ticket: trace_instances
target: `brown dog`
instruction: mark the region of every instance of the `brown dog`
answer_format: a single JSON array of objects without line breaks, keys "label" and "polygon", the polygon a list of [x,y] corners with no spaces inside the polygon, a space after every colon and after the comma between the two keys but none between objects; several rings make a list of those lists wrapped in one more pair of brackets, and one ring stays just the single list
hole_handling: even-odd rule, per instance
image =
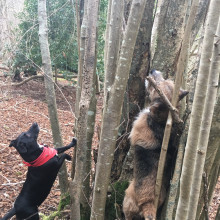
[{"label": "brown dog", "polygon": [[[134,178],[127,189],[123,204],[123,209],[126,220],[138,219],[143,217],[147,220],[151,220],[156,219],[156,211],[154,205],[154,191],[158,166],[158,164],[165,126],[169,110],[153,87],[146,81],[146,87],[150,100],[150,106],[142,111],[134,122],[130,137],[131,146],[135,147],[134,170]],[[172,136],[171,134],[167,155],[167,159],[164,173],[165,173],[159,202],[159,206],[161,206],[165,198],[171,175],[172,160],[175,158],[176,148],[172,143]],[[164,93],[171,102],[174,85],[173,81],[164,79],[159,71],[152,70],[150,75],[156,81],[158,86]],[[189,93],[188,92],[180,89],[179,100],[180,100]]]}]

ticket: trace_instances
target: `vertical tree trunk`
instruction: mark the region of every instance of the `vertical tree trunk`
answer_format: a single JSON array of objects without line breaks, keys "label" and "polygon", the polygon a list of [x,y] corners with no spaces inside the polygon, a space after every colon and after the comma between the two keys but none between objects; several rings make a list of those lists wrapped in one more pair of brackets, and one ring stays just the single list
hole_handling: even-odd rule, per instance
[{"label": "vertical tree trunk", "polygon": [[[111,14],[112,0],[109,0],[108,2],[107,17],[106,25],[105,36],[105,40],[104,55],[104,72],[106,72],[107,62],[108,49],[109,41],[109,34],[110,22]],[[105,89],[104,90],[105,92]]]},{"label": "vertical tree trunk", "polygon": [[93,80],[95,65],[96,53],[97,27],[99,0],[88,0],[87,7],[86,9],[88,18],[87,21],[86,38],[85,53],[83,69],[82,86],[81,99],[79,105],[79,114],[77,126],[77,132],[78,144],[76,158],[76,164],[74,180],[71,183],[70,191],[71,201],[71,219],[76,220],[80,219],[80,199],[83,181],[85,170],[85,166],[87,146],[87,127],[89,108],[91,100]]},{"label": "vertical tree trunk", "polygon": [[[205,164],[204,171],[205,172],[208,179],[208,198],[210,203],[212,196],[220,171],[220,159],[219,161],[220,155],[220,150],[219,146],[220,140],[220,134],[219,136],[220,130],[220,119],[219,121],[220,115],[220,89],[218,92],[218,98],[215,107],[210,134]],[[197,209],[197,215],[196,219],[204,220],[204,198],[205,194],[204,190],[204,186],[203,182],[200,190],[200,194],[199,201]]]},{"label": "vertical tree trunk", "polygon": [[130,143],[128,137],[133,122],[135,118],[138,114],[140,110],[144,107],[146,94],[145,93],[145,79],[149,71],[150,65],[150,57],[151,59],[150,51],[151,33],[153,22],[153,16],[154,0],[146,1],[143,17],[140,26],[139,31],[136,42],[128,81],[127,90],[124,99],[122,115],[121,120],[121,124],[119,130],[119,135],[116,146],[117,148],[115,152],[111,175],[111,180],[115,181],[119,179],[122,180],[129,180],[133,173],[132,163],[134,156],[133,152],[133,148],[130,148]]},{"label": "vertical tree trunk", "polygon": [[96,69],[97,53],[97,49],[96,51],[96,55],[95,60],[93,82],[92,88],[92,92],[90,104],[88,113],[87,130],[87,148],[86,153],[85,170],[83,179],[83,183],[80,202],[82,206],[81,213],[81,219],[84,220],[89,219],[91,213],[90,202],[91,186],[90,188],[91,172],[91,159],[92,143],[93,139],[95,122],[96,112],[96,106],[97,102],[96,95],[98,89],[97,86],[98,77],[96,73]]},{"label": "vertical tree trunk", "polygon": [[199,7],[195,20],[192,30],[191,41],[192,42],[194,41],[201,27],[205,22],[205,21],[207,14],[210,2],[210,0],[201,0],[199,6]]},{"label": "vertical tree trunk", "polygon": [[[86,31],[87,27],[87,11],[86,9],[87,5],[87,1],[89,0],[84,0],[84,13],[83,18],[82,25],[80,29],[80,36],[78,36],[79,46],[79,52],[78,57],[79,55],[78,68],[77,86],[76,100],[75,107],[75,113],[77,119],[79,115],[79,104],[81,96],[82,84],[82,77],[83,67],[85,52]],[[77,24],[77,30],[79,27],[78,26]]]},{"label": "vertical tree trunk", "polygon": [[186,12],[187,0],[163,0],[160,11],[158,27],[157,42],[154,57],[152,61],[152,68],[162,71],[166,75],[164,77],[173,76],[176,70],[176,66],[179,54],[185,26],[185,18]]},{"label": "vertical tree trunk", "polygon": [[[75,111],[75,115],[76,119],[75,124],[75,132],[77,135],[77,123],[79,115],[79,105],[81,96],[82,86],[83,65],[84,61],[85,51],[86,33],[87,25],[87,9],[86,11],[87,5],[87,0],[84,0],[84,12],[82,24],[80,30],[80,37],[78,37],[78,40],[80,40],[79,47],[79,53],[78,68],[77,87],[76,96]],[[74,154],[72,162],[72,167],[71,174],[72,180],[74,177],[75,171],[76,155],[77,147],[76,145],[74,152]]]},{"label": "vertical tree trunk", "polygon": [[111,8],[111,14],[109,20],[110,24],[109,22],[108,33],[106,30],[106,36],[107,42],[105,46],[106,46],[106,61],[105,78],[104,91],[105,97],[107,96],[115,79],[115,75],[119,54],[119,50],[121,38],[122,23],[124,7],[123,9],[123,3],[122,1],[112,0],[112,6],[111,4],[109,11]]},{"label": "vertical tree trunk", "polygon": [[109,93],[109,97],[105,104],[104,108],[101,137],[99,150],[98,155],[98,160],[96,170],[95,184],[94,188],[92,206],[91,220],[103,220],[104,218],[106,200],[107,190],[109,182],[111,167],[113,159],[115,146],[116,141],[118,133],[118,128],[120,121],[120,114],[122,110],[123,97],[125,91],[130,69],[135,44],[146,1],[144,0],[133,0],[127,26],[125,32],[121,48],[121,52],[119,60],[117,67],[116,75],[113,87]]},{"label": "vertical tree trunk", "polygon": [[215,103],[217,94],[219,77],[220,67],[220,30],[220,22],[219,22],[217,31],[215,36],[214,43],[214,49],[213,53],[211,66],[210,71],[208,82],[208,88],[206,96],[205,105],[202,118],[202,122],[199,135],[199,140],[197,149],[197,153],[195,165],[195,171],[193,177],[192,186],[190,194],[190,199],[189,204],[190,210],[188,210],[188,215],[187,220],[191,220],[195,219],[200,190],[201,185],[202,177],[206,155],[210,131],[214,108]]},{"label": "vertical tree trunk", "polygon": [[[43,66],[45,82],[46,94],[47,101],[51,127],[52,131],[53,139],[55,147],[58,147],[63,146],[61,134],[59,124],[57,112],[56,98],[55,94],[53,78],[51,62],[50,55],[48,39],[47,15],[46,12],[46,0],[38,0],[38,10],[39,32],[39,39]],[[67,171],[66,167],[64,163],[60,170],[59,175],[58,173],[61,192],[61,193],[65,193],[67,191],[68,187]]]},{"label": "vertical tree trunk", "polygon": [[196,149],[198,142],[199,135],[198,132],[201,125],[201,118],[204,107],[205,98],[207,87],[207,79],[209,75],[210,62],[211,58],[214,38],[214,35],[216,30],[218,18],[219,17],[220,1],[218,0],[212,0],[210,4],[210,9],[208,17],[204,39],[203,47],[198,76],[196,86],[195,94],[193,103],[192,112],[189,129],[185,155],[183,163],[183,167],[180,182],[180,195],[178,204],[177,209],[176,218],[177,220],[181,219],[182,220],[186,219],[187,215],[190,191],[190,189],[192,182],[192,178],[194,167],[195,161]]}]

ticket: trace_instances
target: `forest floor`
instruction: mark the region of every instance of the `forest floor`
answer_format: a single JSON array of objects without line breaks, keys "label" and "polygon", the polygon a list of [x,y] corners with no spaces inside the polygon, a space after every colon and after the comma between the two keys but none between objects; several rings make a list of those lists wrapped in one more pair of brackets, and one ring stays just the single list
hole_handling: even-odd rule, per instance
[{"label": "forest floor", "polygon": [[[19,87],[10,85],[10,80],[0,76],[0,218],[12,207],[15,200],[20,191],[26,176],[27,168],[22,162],[20,157],[14,148],[9,148],[8,146],[11,140],[17,137],[22,132],[27,130],[33,122],[37,122],[39,125],[41,130],[39,135],[38,142],[53,146],[52,136],[51,132],[43,81],[31,81]],[[69,144],[74,135],[74,108],[76,88],[74,86],[70,86],[68,82],[60,81],[59,85],[62,92],[62,94],[58,88],[56,91],[59,120],[62,134],[64,145]],[[47,215],[56,210],[61,196],[57,179],[48,197],[40,207],[39,212]],[[210,220],[214,219],[215,214],[220,201],[220,179],[219,179],[210,209]],[[102,107],[102,100],[98,97],[99,114]],[[70,176],[71,163],[67,161],[67,167]],[[98,147],[98,138],[95,138],[93,146]],[[67,152],[71,155],[73,154],[72,149]],[[98,125],[97,130],[100,125]],[[64,98],[65,95],[66,101]]]}]

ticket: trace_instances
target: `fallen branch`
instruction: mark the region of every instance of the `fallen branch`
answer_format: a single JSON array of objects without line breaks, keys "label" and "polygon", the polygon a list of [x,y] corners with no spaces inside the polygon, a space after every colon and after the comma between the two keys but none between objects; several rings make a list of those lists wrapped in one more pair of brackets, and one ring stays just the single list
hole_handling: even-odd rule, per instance
[{"label": "fallen branch", "polygon": [[36,79],[44,79],[44,76],[42,75],[36,75],[32,76],[19,83],[13,83],[12,86],[20,86],[26,83],[31,80]]},{"label": "fallen branch", "polygon": [[[20,86],[28,82],[28,81],[36,79],[40,79],[44,80],[44,75],[35,75],[33,76],[32,76],[26,79],[19,83],[13,83],[12,86]],[[64,78],[64,76],[56,76],[58,78]],[[75,76],[71,76],[71,78],[77,78],[77,76],[73,75]],[[53,76],[55,77],[55,75]]]}]

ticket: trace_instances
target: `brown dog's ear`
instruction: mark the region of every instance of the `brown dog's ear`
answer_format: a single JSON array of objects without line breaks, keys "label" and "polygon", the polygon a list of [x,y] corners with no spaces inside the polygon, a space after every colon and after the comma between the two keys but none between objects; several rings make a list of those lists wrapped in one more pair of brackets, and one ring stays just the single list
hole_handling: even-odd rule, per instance
[{"label": "brown dog's ear", "polygon": [[10,147],[11,147],[15,146],[16,142],[16,140],[12,140],[9,146]]},{"label": "brown dog's ear", "polygon": [[179,101],[183,99],[189,92],[190,91],[185,91],[187,90],[180,89],[179,97]]}]

